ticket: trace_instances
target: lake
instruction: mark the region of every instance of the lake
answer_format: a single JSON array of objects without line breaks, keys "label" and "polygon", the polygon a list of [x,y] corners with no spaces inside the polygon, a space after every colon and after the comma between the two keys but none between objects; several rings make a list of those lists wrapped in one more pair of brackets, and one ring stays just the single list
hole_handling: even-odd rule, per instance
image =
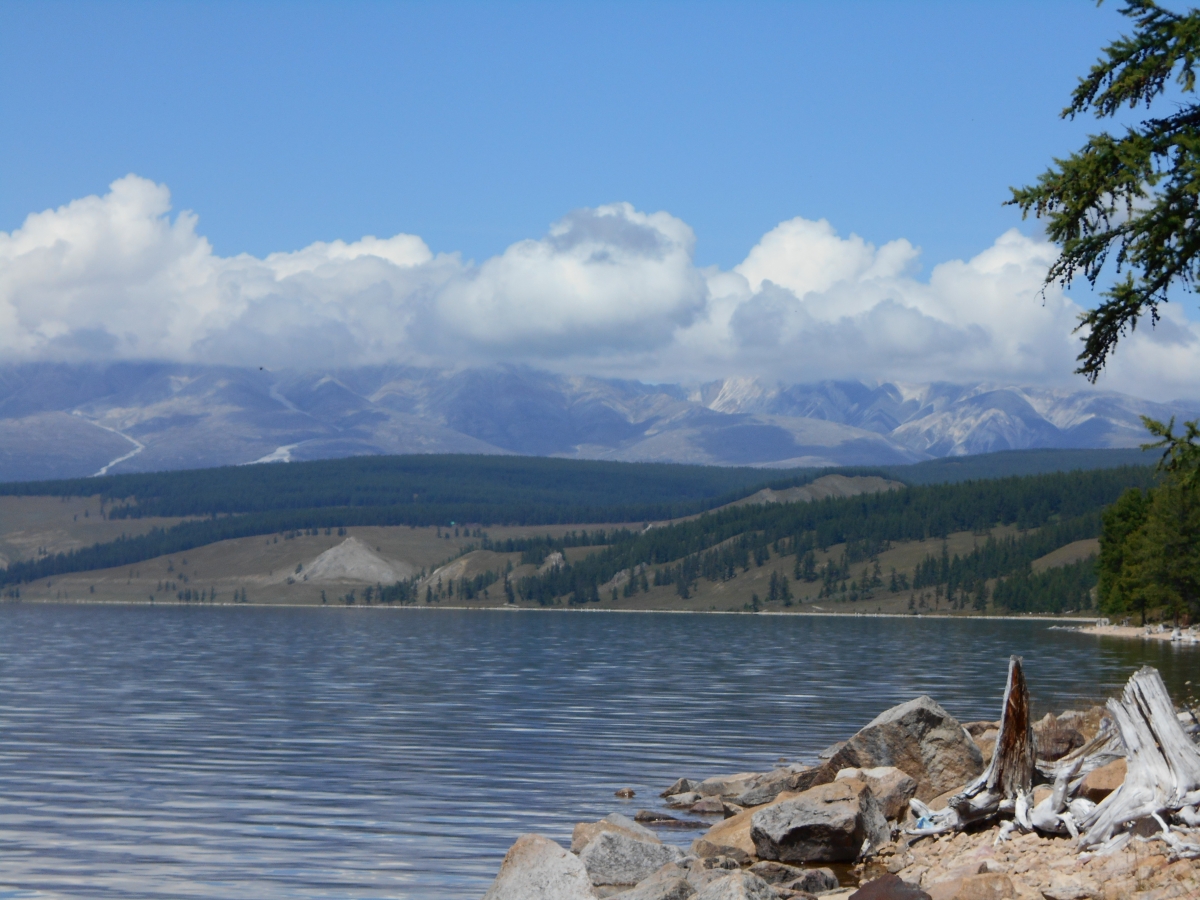
[{"label": "lake", "polygon": [[[0,605],[0,898],[459,898],[479,900],[516,835],[535,830],[567,844],[573,823],[659,804],[657,793],[677,778],[771,768],[779,758],[807,762],[893,704],[927,692],[962,720],[998,717],[1009,654],[1021,654],[1038,713],[1083,705],[1112,693],[1142,664],[1156,665],[1178,697],[1199,670],[1200,652],[1164,643],[1106,640],[1048,629],[1045,622],[878,618],[420,610],[52,606]],[[632,802],[612,797],[620,786],[638,791]]]}]

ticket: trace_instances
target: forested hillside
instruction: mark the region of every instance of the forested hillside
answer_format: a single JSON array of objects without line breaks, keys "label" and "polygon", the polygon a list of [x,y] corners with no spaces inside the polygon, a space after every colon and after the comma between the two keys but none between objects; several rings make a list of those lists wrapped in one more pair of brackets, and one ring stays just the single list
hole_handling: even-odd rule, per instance
[{"label": "forested hillside", "polygon": [[[1087,593],[1095,583],[1094,563],[1079,566],[1074,581],[1063,582],[1064,574],[1034,575],[1032,561],[1066,544],[1100,535],[1101,511],[1131,486],[1148,487],[1156,478],[1152,469],[1135,467],[911,488],[907,490],[803,504],[734,507],[661,528],[574,534],[555,540],[533,539],[494,549],[525,552],[527,562],[540,565],[553,552],[596,543],[604,547],[573,564],[567,562],[518,581],[518,595],[544,603],[597,601],[601,587],[624,573],[630,586],[646,582],[675,584],[677,592],[686,598],[698,580],[726,581],[773,557],[793,556],[793,580],[823,582],[822,597],[855,603],[863,593],[883,586],[883,573],[870,568],[871,561],[897,541],[937,541],[962,530],[983,534],[1001,526],[1015,526],[1017,534],[1001,539],[991,537],[971,554],[955,557],[933,549],[913,575],[912,591],[935,586],[952,608],[986,608],[992,590],[996,605],[1015,611],[1053,611],[1090,605]],[[817,567],[814,552],[842,545],[841,555]],[[775,591],[783,597],[791,592],[788,584],[775,582]],[[867,563],[857,579],[851,566]]]},{"label": "forested hillside", "polygon": [[[644,584],[669,585],[685,599],[700,579],[720,583],[770,559],[791,558],[790,574],[777,576],[763,602],[789,598],[797,582],[818,586],[822,600],[853,603],[881,589],[936,592],[952,609],[998,607],[1015,610],[1080,608],[1088,603],[1095,576],[1091,561],[1048,573],[1032,571],[1031,562],[1066,544],[1099,536],[1101,511],[1127,489],[1153,485],[1156,473],[1145,465],[906,487],[899,491],[812,502],[715,508],[769,485],[776,489],[805,484],[830,470],[767,471],[669,465],[603,463],[520,457],[459,457],[413,456],[220,469],[0,486],[0,493],[62,496],[99,493],[109,520],[154,515],[194,516],[193,520],[100,544],[15,562],[0,572],[0,584],[15,585],[55,576],[133,564],[230,539],[366,526],[471,524],[474,531],[496,525],[585,525],[562,538],[532,537],[495,543],[480,530],[479,549],[520,554],[525,563],[542,567],[550,554],[574,548],[596,548],[543,571],[520,574],[509,587],[523,599],[544,604],[593,602],[614,579],[628,592]],[[912,572],[890,578],[879,570],[878,555],[895,544],[934,541]],[[974,548],[955,555],[943,550],[940,541],[962,531],[980,536]],[[1016,465],[1081,464],[1089,460],[1050,457],[1016,460]],[[992,469],[1013,465],[1014,454],[997,454]],[[839,470],[847,474],[903,474],[902,470]],[[596,522],[629,522],[634,526],[595,528]],[[692,517],[647,529],[645,523]]]}]

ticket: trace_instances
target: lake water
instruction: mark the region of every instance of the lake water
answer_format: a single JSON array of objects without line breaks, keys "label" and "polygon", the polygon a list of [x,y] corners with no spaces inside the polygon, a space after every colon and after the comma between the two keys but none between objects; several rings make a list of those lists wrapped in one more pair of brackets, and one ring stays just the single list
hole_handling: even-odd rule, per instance
[{"label": "lake water", "polygon": [[[1142,663],[1157,665],[1177,694],[1200,662],[1197,651],[1158,643],[1102,641],[1029,622],[646,614],[470,612],[411,610],[120,607],[0,605],[0,898],[480,898],[515,836],[533,830],[567,843],[574,822],[659,804],[657,793],[676,778],[770,768],[780,756],[805,762],[894,703],[928,692],[962,720],[997,717],[1008,655],[1021,653],[1038,709],[1075,707],[1113,692]],[[638,792],[634,801],[614,800],[613,790],[629,785]]]}]

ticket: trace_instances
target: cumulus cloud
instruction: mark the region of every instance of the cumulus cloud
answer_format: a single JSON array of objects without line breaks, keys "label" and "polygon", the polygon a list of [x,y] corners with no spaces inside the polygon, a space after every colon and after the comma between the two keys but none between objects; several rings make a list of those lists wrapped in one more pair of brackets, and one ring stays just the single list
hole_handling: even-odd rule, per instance
[{"label": "cumulus cloud", "polygon": [[[131,175],[114,182],[107,193],[32,215],[13,233],[0,233],[0,352],[6,360],[162,359],[303,368],[393,362],[453,364],[505,361],[647,378],[680,379],[750,374],[794,382],[834,377],[1079,384],[1071,374],[1079,344],[1071,332],[1081,309],[1059,290],[1041,291],[1044,274],[1055,254],[1053,246],[1011,230],[973,258],[940,263],[924,280],[914,273],[919,250],[903,238],[876,247],[856,236],[841,237],[829,222],[792,219],[771,230],[733,270],[695,267],[693,230],[667,212],[644,213],[623,202],[569,213],[540,238],[522,241],[476,266],[453,254],[434,254],[419,237],[410,235],[322,243],[261,258],[216,256],[190,211],[173,216],[167,187]],[[1141,328],[1120,347],[1105,386],[1156,396],[1193,395],[1200,355],[1200,330],[1172,306],[1157,329]]]}]

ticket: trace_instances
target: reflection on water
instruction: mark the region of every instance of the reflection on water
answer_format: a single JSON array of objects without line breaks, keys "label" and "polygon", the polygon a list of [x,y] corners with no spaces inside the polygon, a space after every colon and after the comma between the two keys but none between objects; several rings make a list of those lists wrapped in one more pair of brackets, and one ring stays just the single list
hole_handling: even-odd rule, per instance
[{"label": "reflection on water", "polygon": [[[1103,640],[1047,630],[1044,623],[848,618],[328,609],[43,607],[0,605],[0,897],[243,898],[478,898],[516,834],[536,830],[567,843],[573,822],[655,804],[657,792],[678,777],[768,768],[780,757],[807,760],[896,702],[927,692],[964,720],[997,717],[1008,654],[1022,654],[1038,709],[1075,707],[1113,692],[1141,664],[1157,665],[1177,695],[1200,661],[1197,651],[1161,643]],[[614,789],[635,787],[638,799],[618,802]]]}]

